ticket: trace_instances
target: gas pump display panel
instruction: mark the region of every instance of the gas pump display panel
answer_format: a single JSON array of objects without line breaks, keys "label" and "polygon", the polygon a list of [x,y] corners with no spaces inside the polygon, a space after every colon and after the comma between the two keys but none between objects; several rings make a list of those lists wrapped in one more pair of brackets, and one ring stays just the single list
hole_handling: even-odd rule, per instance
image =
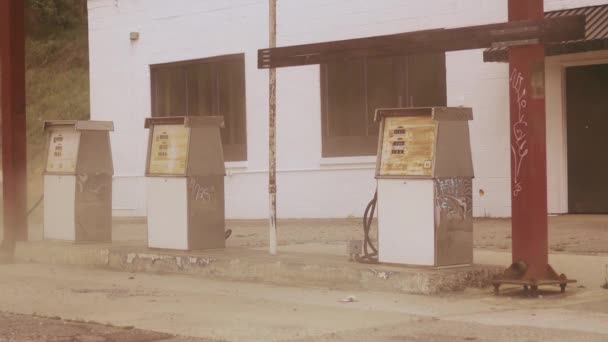
[{"label": "gas pump display panel", "polygon": [[415,176],[428,177],[432,176],[434,159],[434,154],[436,131],[436,124],[431,117],[388,117],[384,119],[384,123],[382,139],[381,162],[379,169],[378,176]]},{"label": "gas pump display panel", "polygon": [[186,167],[190,132],[190,128],[179,125],[155,125],[153,128],[150,154],[149,159],[149,174],[166,175],[184,175],[186,171]]},{"label": "gas pump display panel", "polygon": [[46,171],[50,173],[73,173],[76,171],[76,167],[80,137],[80,132],[67,129],[58,129],[53,131],[52,131],[49,137]]}]

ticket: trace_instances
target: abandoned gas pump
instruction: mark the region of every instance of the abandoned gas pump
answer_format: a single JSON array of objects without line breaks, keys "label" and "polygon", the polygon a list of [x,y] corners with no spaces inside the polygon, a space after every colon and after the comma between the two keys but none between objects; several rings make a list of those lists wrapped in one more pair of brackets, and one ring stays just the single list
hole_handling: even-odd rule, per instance
[{"label": "abandoned gas pump", "polygon": [[378,218],[378,238],[377,261],[383,263],[418,266],[442,267],[447,266],[470,265],[473,259],[472,184],[473,172],[468,123],[472,118],[472,110],[468,108],[400,108],[377,110],[375,120],[380,123],[379,144],[376,169]]},{"label": "abandoned gas pump", "polygon": [[223,117],[199,116],[197,117],[159,117],[146,119],[145,127],[150,129],[146,171],[147,185],[148,247],[153,248],[183,250],[194,250],[224,248],[226,236],[225,229],[224,180],[225,171],[220,129],[224,124]]},{"label": "abandoned gas pump", "polygon": [[112,184],[113,168],[109,132],[113,130],[113,123],[102,121],[48,121],[44,123],[44,128],[47,133],[47,155],[44,176],[44,239],[78,242],[107,242],[112,240]]}]

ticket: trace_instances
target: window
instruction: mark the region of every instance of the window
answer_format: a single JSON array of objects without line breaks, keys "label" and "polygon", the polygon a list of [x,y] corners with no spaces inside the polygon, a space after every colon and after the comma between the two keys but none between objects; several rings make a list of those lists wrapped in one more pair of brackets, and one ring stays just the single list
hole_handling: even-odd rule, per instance
[{"label": "window", "polygon": [[152,116],[195,116],[216,115],[224,117],[225,128],[221,130],[225,161],[243,161],[247,159],[246,136],[245,68],[243,54],[206,59],[151,66]]},{"label": "window", "polygon": [[376,108],[446,106],[446,90],[445,53],[435,53],[391,58],[372,58],[333,62],[321,66],[322,126],[322,157],[368,156],[377,154],[378,134],[378,125],[373,121]]}]

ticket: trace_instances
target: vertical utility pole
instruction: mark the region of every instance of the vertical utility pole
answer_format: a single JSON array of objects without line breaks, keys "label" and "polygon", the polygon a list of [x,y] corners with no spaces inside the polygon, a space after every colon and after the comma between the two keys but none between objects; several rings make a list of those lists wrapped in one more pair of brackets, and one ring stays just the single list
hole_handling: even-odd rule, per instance
[{"label": "vertical utility pole", "polygon": [[[509,48],[509,80],[510,114],[512,221],[512,263],[501,279],[494,282],[496,294],[501,284],[514,284],[523,285],[525,289],[531,288],[534,294],[540,285],[559,284],[563,292],[569,281],[564,274],[558,275],[551,267],[548,262],[547,174],[546,159],[546,119],[545,96],[545,48],[543,44],[531,42],[531,45],[522,45]],[[531,20],[544,18],[544,0],[508,0],[509,21]]]},{"label": "vertical utility pole", "polygon": [[24,0],[12,0],[8,1],[0,1],[0,72],[1,76],[0,89],[2,137],[3,206],[3,213],[4,235],[1,248],[11,253],[14,249],[16,241],[27,240],[26,192],[26,142],[25,97],[25,57]]},{"label": "vertical utility pole", "polygon": [[[270,68],[269,73],[269,203],[270,207],[269,244],[269,251],[271,255],[277,255],[277,240],[276,195],[277,188],[276,183],[276,68]],[[276,4],[277,0],[269,0],[269,42],[270,48],[276,48]]]}]

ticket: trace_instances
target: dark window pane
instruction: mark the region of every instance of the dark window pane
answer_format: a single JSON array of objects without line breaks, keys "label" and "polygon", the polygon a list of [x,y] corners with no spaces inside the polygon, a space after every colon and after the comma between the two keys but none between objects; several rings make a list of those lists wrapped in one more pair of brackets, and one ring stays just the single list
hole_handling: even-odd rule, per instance
[{"label": "dark window pane", "polygon": [[235,130],[235,113],[236,113],[233,102],[236,97],[233,81],[233,76],[231,70],[231,63],[224,63],[217,65],[218,75],[218,95],[219,113],[224,116],[225,124],[225,128],[223,131],[222,138],[225,143],[234,143],[236,131]]},{"label": "dark window pane", "polygon": [[211,65],[204,63],[187,66],[188,88],[188,114],[192,116],[203,115],[213,115],[214,112],[213,107],[213,88],[214,78]]},{"label": "dark window pane", "polygon": [[216,68],[218,73],[217,86],[218,91],[217,95],[218,101],[218,113],[224,116],[225,122],[225,128],[222,134],[222,138],[225,144],[245,144],[245,139],[246,135],[245,131],[245,95],[244,86],[245,82],[244,77],[244,63],[234,62],[219,63]]},{"label": "dark window pane", "polygon": [[381,108],[389,108],[398,106],[399,94],[397,85],[398,72],[395,61],[391,58],[384,58],[380,59],[369,59],[367,63],[367,71],[366,75],[367,85],[367,135],[377,136],[379,127],[374,121],[374,114],[376,109]]},{"label": "dark window pane", "polygon": [[330,63],[322,66],[322,137],[323,157],[330,157],[368,155],[376,155],[377,149],[378,125],[373,122],[375,110],[379,108],[417,106],[446,106],[446,94],[445,55],[441,53],[391,58],[373,58]]},{"label": "dark window pane", "polygon": [[328,129],[326,134],[330,136],[360,136],[366,134],[366,124],[364,86],[363,61],[351,61],[329,64],[327,71],[327,94],[328,98],[327,119]]},{"label": "dark window pane", "polygon": [[410,100],[410,106],[415,107],[423,107],[446,106],[447,102],[446,83],[445,58],[445,54],[422,54],[410,56],[409,59],[408,78],[409,84],[408,88]]},{"label": "dark window pane", "polygon": [[232,161],[246,160],[246,125],[244,55],[221,57],[203,60],[153,67],[151,72],[152,90],[152,108],[153,116],[187,115],[191,116],[204,115],[212,115],[223,116],[225,121],[225,128],[221,130],[225,161]]},{"label": "dark window pane", "polygon": [[154,106],[155,108],[154,114],[158,116],[182,116],[186,115],[186,83],[184,70],[179,67],[172,67],[164,69],[157,70],[155,74],[154,96],[155,102]]}]

